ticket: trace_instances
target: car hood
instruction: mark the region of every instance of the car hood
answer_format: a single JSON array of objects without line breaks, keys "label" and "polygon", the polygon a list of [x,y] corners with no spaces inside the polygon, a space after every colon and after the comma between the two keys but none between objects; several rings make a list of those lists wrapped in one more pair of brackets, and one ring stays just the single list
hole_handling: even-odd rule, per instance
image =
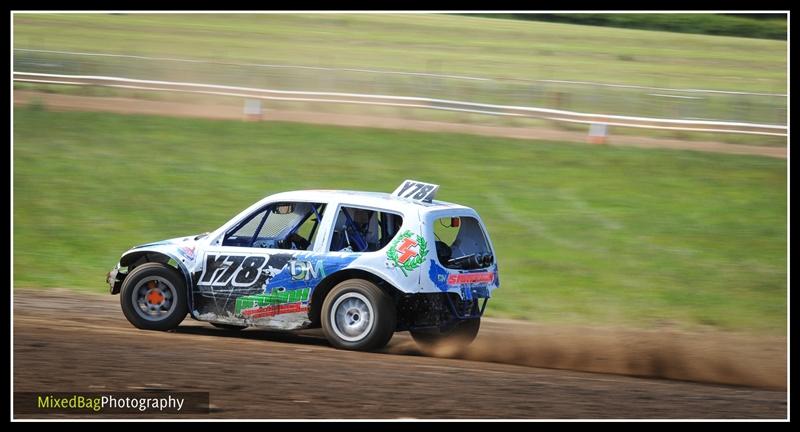
[{"label": "car hood", "polygon": [[154,246],[165,245],[188,244],[192,244],[201,238],[209,234],[207,233],[203,233],[184,237],[180,237],[169,239],[148,243],[143,244],[135,246],[130,249],[137,249]]},{"label": "car hood", "polygon": [[195,260],[195,254],[198,241],[210,233],[200,234],[163,240],[155,242],[147,243],[135,246],[124,253],[123,257],[141,250],[155,251],[164,253],[177,259],[182,258],[190,262]]}]

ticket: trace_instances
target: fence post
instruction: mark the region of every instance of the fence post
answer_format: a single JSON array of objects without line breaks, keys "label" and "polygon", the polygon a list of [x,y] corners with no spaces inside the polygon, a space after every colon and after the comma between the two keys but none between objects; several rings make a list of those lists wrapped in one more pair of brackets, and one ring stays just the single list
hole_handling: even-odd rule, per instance
[{"label": "fence post", "polygon": [[258,121],[262,120],[262,108],[260,99],[245,99],[244,110],[245,120],[250,121]]},{"label": "fence post", "polygon": [[606,123],[591,123],[589,129],[588,142],[592,144],[605,144],[607,140],[608,127]]}]

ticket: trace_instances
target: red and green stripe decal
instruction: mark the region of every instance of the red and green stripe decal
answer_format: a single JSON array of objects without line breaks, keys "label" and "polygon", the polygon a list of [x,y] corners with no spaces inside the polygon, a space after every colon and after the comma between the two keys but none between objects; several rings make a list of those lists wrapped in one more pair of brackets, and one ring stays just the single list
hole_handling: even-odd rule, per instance
[{"label": "red and green stripe decal", "polygon": [[236,299],[235,310],[235,315],[243,315],[247,317],[258,318],[294,312],[302,312],[308,308],[302,302],[307,302],[310,292],[310,288],[303,288],[294,290],[274,290],[270,293],[266,294],[260,294],[240,297]]}]

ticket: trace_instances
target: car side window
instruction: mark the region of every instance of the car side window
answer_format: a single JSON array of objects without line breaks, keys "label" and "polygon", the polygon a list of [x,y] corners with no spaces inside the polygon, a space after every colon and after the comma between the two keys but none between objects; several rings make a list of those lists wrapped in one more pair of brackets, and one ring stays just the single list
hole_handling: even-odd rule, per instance
[{"label": "car side window", "polygon": [[317,207],[317,211],[311,215],[301,224],[297,230],[297,233],[303,238],[307,239],[309,243],[309,249],[313,246],[320,228],[321,219],[324,213],[325,208],[325,204],[321,204]]},{"label": "car side window", "polygon": [[245,247],[249,246],[254,235],[263,221],[268,209],[264,209],[254,214],[242,224],[226,235],[223,242],[223,246],[241,246]]},{"label": "car side window", "polygon": [[[271,204],[261,211],[257,212],[251,217],[232,230],[225,238],[223,242],[224,246],[303,250],[309,250],[312,246],[314,237],[326,205],[319,203],[289,202]],[[300,231],[303,227],[307,231]]]},{"label": "car side window", "polygon": [[402,224],[402,217],[392,213],[342,206],[337,216],[329,248],[330,251],[362,252],[369,252],[378,251],[388,244],[397,233]]}]

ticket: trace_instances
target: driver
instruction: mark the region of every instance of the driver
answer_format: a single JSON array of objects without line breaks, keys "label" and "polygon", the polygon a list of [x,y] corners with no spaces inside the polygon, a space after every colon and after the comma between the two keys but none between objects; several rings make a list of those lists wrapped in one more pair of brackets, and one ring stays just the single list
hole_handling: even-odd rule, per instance
[{"label": "driver", "polygon": [[[378,225],[376,215],[377,213],[373,211],[354,208],[346,209],[343,208],[340,212],[335,226],[331,245],[331,249],[336,251],[349,250],[358,252],[373,251],[378,250]],[[366,244],[365,249],[360,249],[356,241],[354,241],[354,236],[360,237]],[[343,212],[346,212],[353,224],[348,223],[348,219]]]},{"label": "driver", "polygon": [[370,251],[378,250],[378,225],[375,211],[360,209],[354,209],[353,220],[360,235],[367,242],[367,250]]},{"label": "driver", "polygon": [[310,242],[296,232],[286,237],[285,242],[289,244],[288,249],[307,250],[310,246]]}]

